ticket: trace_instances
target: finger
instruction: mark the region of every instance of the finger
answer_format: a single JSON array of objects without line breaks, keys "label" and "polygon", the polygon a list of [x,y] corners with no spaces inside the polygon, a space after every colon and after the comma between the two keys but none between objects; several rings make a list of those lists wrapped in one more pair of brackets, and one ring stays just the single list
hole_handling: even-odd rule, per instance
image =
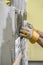
[{"label": "finger", "polygon": [[22,29],[21,28],[20,32],[26,34],[30,34],[30,32]]},{"label": "finger", "polygon": [[27,35],[20,33],[20,37],[21,36],[25,38],[27,37]]},{"label": "finger", "polygon": [[28,24],[27,24],[30,29],[34,28],[33,27],[30,23]]},{"label": "finger", "polygon": [[23,30],[29,31],[29,28],[27,27],[22,27]]}]

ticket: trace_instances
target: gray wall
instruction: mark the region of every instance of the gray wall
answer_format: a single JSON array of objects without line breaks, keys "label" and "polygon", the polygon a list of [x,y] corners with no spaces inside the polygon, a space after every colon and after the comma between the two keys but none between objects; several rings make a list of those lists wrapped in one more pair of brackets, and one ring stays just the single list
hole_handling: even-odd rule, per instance
[{"label": "gray wall", "polygon": [[[7,10],[8,6],[4,7],[5,5],[0,4],[0,65],[1,65],[1,49],[3,41],[3,30],[6,26],[5,22],[6,24],[6,18],[8,10],[8,8]],[[0,0],[0,1],[1,1],[2,0]],[[7,7],[7,8],[6,9],[6,7]],[[5,14],[5,12],[6,12],[6,13]]]}]

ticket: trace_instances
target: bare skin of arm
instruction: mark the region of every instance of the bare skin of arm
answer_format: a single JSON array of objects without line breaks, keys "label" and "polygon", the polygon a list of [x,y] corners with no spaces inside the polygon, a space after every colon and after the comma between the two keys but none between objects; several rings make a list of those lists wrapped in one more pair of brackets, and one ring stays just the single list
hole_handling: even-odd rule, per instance
[{"label": "bare skin of arm", "polygon": [[39,37],[39,40],[38,38],[37,42],[41,47],[43,47],[43,38]]},{"label": "bare skin of arm", "polygon": [[42,32],[38,30],[39,31],[37,31],[40,37],[39,38],[37,41],[38,44],[42,47],[43,47],[43,32]]},{"label": "bare skin of arm", "polygon": [[42,39],[43,37],[43,32],[39,31],[37,31],[39,34]]}]

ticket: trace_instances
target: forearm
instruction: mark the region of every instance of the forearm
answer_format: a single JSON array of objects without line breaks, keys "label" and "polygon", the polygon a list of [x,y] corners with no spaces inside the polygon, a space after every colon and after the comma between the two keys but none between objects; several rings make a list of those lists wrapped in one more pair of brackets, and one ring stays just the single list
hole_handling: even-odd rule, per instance
[{"label": "forearm", "polygon": [[43,38],[39,37],[39,40],[38,38],[37,42],[41,47],[43,47]]},{"label": "forearm", "polygon": [[37,31],[41,38],[43,38],[43,32],[42,32],[38,30],[39,31]]}]

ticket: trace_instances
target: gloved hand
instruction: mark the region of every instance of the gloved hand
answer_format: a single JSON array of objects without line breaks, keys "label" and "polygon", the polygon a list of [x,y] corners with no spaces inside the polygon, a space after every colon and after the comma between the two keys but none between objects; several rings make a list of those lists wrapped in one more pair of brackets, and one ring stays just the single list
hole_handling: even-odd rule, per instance
[{"label": "gloved hand", "polygon": [[20,36],[23,36],[25,38],[30,39],[32,36],[33,29],[32,29],[28,27],[22,27],[22,29],[20,31]]},{"label": "gloved hand", "polygon": [[22,27],[21,31],[20,29],[20,36],[21,36],[30,40],[31,43],[34,43],[38,40],[39,36],[39,35],[29,23],[29,25],[25,27]]}]

